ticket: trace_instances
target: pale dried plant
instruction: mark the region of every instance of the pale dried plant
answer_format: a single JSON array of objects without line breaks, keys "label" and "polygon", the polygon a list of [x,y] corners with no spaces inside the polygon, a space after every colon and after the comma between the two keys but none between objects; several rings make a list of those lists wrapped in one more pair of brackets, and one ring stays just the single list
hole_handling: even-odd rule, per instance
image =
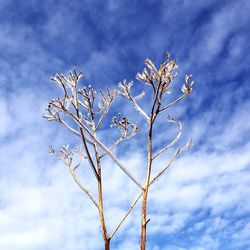
[{"label": "pale dried plant", "polygon": [[[186,75],[184,84],[181,89],[183,93],[179,97],[165,105],[167,95],[170,91],[171,84],[177,75],[176,71],[177,67],[176,60],[170,60],[170,55],[168,52],[164,61],[158,69],[150,59],[145,60],[146,67],[142,73],[138,73],[136,78],[141,81],[150,86],[152,90],[153,97],[150,101],[150,107],[148,111],[144,111],[137,102],[146,94],[143,92],[136,96],[132,95],[131,90],[133,83],[125,80],[119,84],[118,90],[109,90],[96,92],[90,85],[81,89],[78,86],[83,74],[74,70],[67,76],[57,74],[51,79],[55,84],[60,87],[63,93],[63,97],[50,100],[47,109],[47,113],[43,116],[50,121],[55,121],[62,125],[79,138],[81,145],[78,150],[72,150],[67,146],[63,146],[61,150],[56,150],[51,147],[49,152],[60,158],[68,168],[74,180],[81,189],[90,199],[98,211],[104,242],[104,246],[105,250],[110,249],[110,242],[142,196],[141,223],[141,241],[140,250],[146,249],[146,231],[149,220],[147,217],[147,206],[149,187],[157,181],[166,171],[177,157],[183,152],[191,147],[191,141],[186,145],[177,149],[174,153],[169,162],[162,166],[161,170],[151,177],[153,163],[156,158],[175,145],[182,133],[182,122],[168,116],[168,121],[178,126],[178,133],[172,141],[156,152],[153,151],[153,129],[158,115],[173,106],[191,93],[194,81],[191,80],[191,75]],[[147,142],[147,162],[144,167],[146,174],[145,182],[141,183],[128,169],[126,165],[118,159],[113,150],[123,141],[133,138],[140,130],[136,122],[131,122],[127,117],[123,117],[120,113],[112,119],[111,126],[117,127],[120,133],[120,137],[109,146],[105,145],[98,135],[98,131],[104,123],[113,102],[120,96],[129,101],[147,124]],[[102,157],[109,156],[116,166],[120,168],[126,176],[134,182],[136,188],[140,190],[136,198],[115,228],[109,234],[107,230],[105,216],[103,205],[103,187],[102,166],[103,164]],[[98,197],[94,196],[79,177],[77,171],[82,165],[83,159],[87,160],[95,178]],[[80,160],[76,165],[74,162],[74,154],[80,155]]]}]

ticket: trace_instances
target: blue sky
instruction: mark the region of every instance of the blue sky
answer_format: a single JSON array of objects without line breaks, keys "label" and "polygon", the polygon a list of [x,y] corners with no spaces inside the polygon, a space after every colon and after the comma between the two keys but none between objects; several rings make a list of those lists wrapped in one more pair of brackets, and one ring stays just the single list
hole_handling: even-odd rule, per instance
[{"label": "blue sky", "polygon": [[[75,66],[85,73],[83,84],[91,84],[97,88],[115,87],[124,79],[135,81],[133,92],[137,93],[144,88],[143,84],[135,80],[135,74],[143,69],[144,58],[149,57],[158,65],[164,58],[165,52],[169,51],[177,59],[179,76],[174,86],[173,95],[178,95],[185,73],[192,74],[195,81],[194,92],[168,113],[183,121],[183,136],[178,146],[183,145],[189,138],[193,139],[194,147],[177,159],[167,174],[152,188],[149,200],[149,211],[148,248],[153,250],[250,249],[250,175],[249,171],[250,161],[250,127],[249,74],[250,56],[249,38],[250,4],[249,0],[227,1],[204,0],[130,1],[76,1],[34,1],[0,0],[0,151],[0,249],[17,250],[76,250],[80,249],[93,250],[102,249],[102,240],[96,212],[87,198],[76,186],[63,163],[48,157],[48,146],[52,144],[56,147],[75,141],[67,131],[41,118],[49,99],[59,95],[58,89],[50,83],[50,77],[56,73],[66,73]],[[112,230],[136,194],[135,187],[108,159],[105,163],[105,193],[108,229]],[[112,243],[113,249],[138,249],[139,240],[140,206],[138,206],[123,226]],[[129,167],[132,172],[140,178],[143,174],[145,151],[140,140],[135,138],[130,145],[122,146],[116,153]],[[163,116],[157,135],[158,146],[164,145],[176,130],[171,126],[165,125]],[[127,103],[118,101],[119,109],[136,119],[135,114]],[[92,188],[92,179],[82,173],[83,180]],[[144,98],[141,103],[146,108],[149,100]],[[100,134],[102,138],[107,131],[103,129]],[[167,161],[167,155],[158,162]]]}]

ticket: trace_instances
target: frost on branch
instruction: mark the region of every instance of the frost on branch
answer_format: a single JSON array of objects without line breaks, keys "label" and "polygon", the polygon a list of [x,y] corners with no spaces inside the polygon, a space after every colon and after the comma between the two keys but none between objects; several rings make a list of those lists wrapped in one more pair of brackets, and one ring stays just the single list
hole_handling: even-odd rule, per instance
[{"label": "frost on branch", "polygon": [[78,88],[78,84],[83,76],[82,72],[77,73],[75,69],[71,71],[67,77],[63,75],[56,74],[52,79],[53,84],[54,83],[63,90],[63,96],[64,97],[50,100],[47,109],[47,113],[42,116],[50,121],[56,121],[65,125],[65,120],[62,120],[60,114],[75,116],[82,122],[88,126],[92,127],[95,116],[99,116],[99,121],[96,125],[96,127],[99,127],[106,115],[112,103],[118,95],[118,91],[107,89],[105,93],[105,91],[100,91],[98,97],[95,89],[94,91],[90,84],[86,87]]},{"label": "frost on branch", "polygon": [[[58,74],[51,79],[63,92],[63,97],[50,100],[47,109],[47,113],[43,116],[50,121],[55,121],[61,124],[81,139],[87,160],[94,173],[97,180],[99,180],[98,171],[100,167],[100,159],[107,154],[137,186],[141,188],[140,184],[127,169],[117,158],[111,151],[122,141],[132,138],[139,130],[136,124],[129,121],[127,118],[122,121],[118,120],[116,124],[120,131],[122,136],[111,144],[111,147],[106,146],[99,140],[97,131],[98,129],[104,121],[113,102],[119,95],[118,91],[108,89],[105,91],[101,91],[98,93],[89,85],[86,87],[78,88],[79,82],[83,75],[82,73],[77,73],[75,69],[73,72],[70,72],[68,77]],[[66,153],[66,146],[60,152],[60,158],[66,163],[71,164],[72,160],[71,155]],[[104,153],[99,154],[99,150]]]},{"label": "frost on branch", "polygon": [[103,109],[108,107],[115,99],[118,95],[118,94],[117,90],[113,90],[107,89],[106,93],[101,90],[100,91],[100,100],[98,104],[99,109],[98,112],[103,111]]},{"label": "frost on branch", "polygon": [[118,84],[119,88],[120,89],[119,94],[127,99],[130,99],[131,95],[131,87],[133,86],[133,82],[132,81],[128,83],[127,82],[125,79],[123,82]]},{"label": "frost on branch", "polygon": [[143,92],[135,97],[134,98],[131,94],[131,90],[130,90],[133,85],[133,83],[132,81],[128,83],[127,82],[125,79],[123,82],[118,85],[120,90],[118,91],[119,95],[130,101],[134,107],[143,118],[145,118],[146,121],[149,122],[149,118],[145,111],[143,111],[141,107],[138,105],[137,101],[141,99],[145,94],[144,92]]},{"label": "frost on branch", "polygon": [[61,149],[60,150],[56,150],[51,146],[50,145],[49,151],[49,155],[52,155],[59,158],[61,160],[68,166],[71,165],[73,158],[74,153],[73,151],[69,149],[69,145],[63,145]]},{"label": "frost on branch", "polygon": [[144,69],[142,72],[137,74],[136,78],[141,81],[148,85],[152,86],[154,93],[155,102],[153,106],[157,109],[155,115],[169,108],[174,105],[181,100],[186,96],[191,93],[194,82],[191,79],[191,75],[186,75],[185,79],[185,83],[180,90],[184,93],[175,100],[171,102],[165,106],[162,105],[165,100],[164,95],[165,93],[170,94],[171,92],[171,85],[173,81],[177,75],[176,71],[178,67],[176,60],[170,60],[170,53],[167,53],[164,61],[158,69],[150,59],[145,59],[145,63],[148,69]]},{"label": "frost on branch", "polygon": [[178,74],[173,71],[178,68],[176,61],[177,60],[170,60],[170,54],[168,53],[167,52],[165,61],[160,65],[159,69],[157,69],[153,62],[149,59],[147,58],[145,61],[146,66],[147,66],[149,70],[148,72],[146,68],[145,67],[142,73],[137,73],[137,74],[136,78],[141,81],[148,85],[150,85],[156,90],[157,81],[159,83],[160,81],[161,85],[161,94],[168,93],[170,93],[169,88],[171,83],[177,75]]},{"label": "frost on branch", "polygon": [[52,99],[51,101],[50,99],[48,106],[46,110],[47,110],[47,114],[44,114],[43,117],[47,119],[49,121],[56,121],[60,122],[60,118],[59,114],[61,111],[61,107],[60,100],[58,99]]}]

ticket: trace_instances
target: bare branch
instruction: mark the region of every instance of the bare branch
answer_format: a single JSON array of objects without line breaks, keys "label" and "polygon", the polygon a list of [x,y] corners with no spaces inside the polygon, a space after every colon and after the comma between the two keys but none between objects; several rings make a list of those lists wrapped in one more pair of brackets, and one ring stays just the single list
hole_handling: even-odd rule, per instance
[{"label": "bare branch", "polygon": [[117,139],[109,149],[111,151],[122,141],[125,139],[123,137],[119,137],[121,138]]},{"label": "bare branch", "polygon": [[171,158],[169,163],[151,180],[149,185],[153,184],[156,180],[158,180],[161,175],[167,170],[175,159],[180,153],[181,149],[179,148],[175,153],[173,157]]},{"label": "bare branch", "polygon": [[188,94],[191,93],[193,84],[194,84],[194,81],[191,79],[192,75],[185,75],[185,85],[184,83],[181,89],[184,94]]},{"label": "bare branch", "polygon": [[193,82],[195,81],[191,80],[192,75],[186,75],[185,78],[185,84],[183,84],[183,85],[181,89],[181,90],[184,94],[163,108],[159,110],[161,112],[169,108],[174,105],[185,97],[189,94],[191,93],[193,84],[195,83]]},{"label": "bare branch", "polygon": [[140,193],[130,207],[127,211],[125,215],[124,215],[119,223],[113,231],[110,236],[110,239],[112,239],[115,234],[123,223],[132,210],[135,206],[141,197],[143,193]]},{"label": "bare branch", "polygon": [[[122,136],[115,141],[109,149],[111,151],[121,142],[125,140],[129,140],[130,139],[135,135],[133,134],[130,135],[125,137],[123,136]],[[107,152],[103,153],[100,157],[101,158],[107,155]]]},{"label": "bare branch", "polygon": [[178,149],[174,154],[167,165],[157,174],[156,175],[150,182],[150,186],[152,184],[159,179],[170,166],[175,159],[176,159],[178,155],[186,151],[191,147],[192,147],[192,140],[190,140],[186,145],[181,148]]},{"label": "bare branch", "polygon": [[[191,147],[191,142],[190,142],[182,148],[179,148],[175,153],[168,164],[167,164],[165,168],[164,168],[150,181],[149,186],[150,186],[160,178],[166,170],[170,167],[173,162],[177,157],[179,154],[185,151],[189,148]],[[121,226],[128,216],[133,209],[136,205],[140,198],[142,197],[143,193],[142,191],[137,197],[130,207],[127,211],[125,215],[124,215],[119,223],[113,231],[110,236],[110,239],[112,239],[115,234]]]},{"label": "bare branch", "polygon": [[192,139],[190,139],[188,143],[179,150],[181,150],[180,153],[182,153],[186,151],[192,147],[193,145]]},{"label": "bare branch", "polygon": [[[125,139],[121,136],[120,138],[115,141],[109,149],[111,151],[122,141]],[[107,156],[107,152],[103,153],[100,157],[101,158],[105,156],[106,154]]]},{"label": "bare branch", "polygon": [[149,117],[142,109],[132,97],[130,99],[134,107],[139,113],[144,119],[145,117],[145,120],[149,123],[150,118]]},{"label": "bare branch", "polygon": [[74,168],[73,168],[69,165],[68,165],[70,172],[74,180],[78,185],[88,196],[97,208],[99,211],[99,206],[97,201],[95,200],[93,196],[88,189],[86,189],[83,185],[81,181],[77,175],[74,170]]},{"label": "bare branch", "polygon": [[[117,90],[111,90],[107,89],[107,94],[103,93],[100,89],[100,95],[101,99],[98,105],[99,106],[99,110],[98,112],[102,111],[104,109],[104,110],[96,126],[95,131],[96,131],[103,121],[107,114],[109,110],[112,103],[118,95]],[[103,108],[105,107],[105,109]]]},{"label": "bare branch", "polygon": [[132,122],[127,119],[129,118],[123,117],[122,118],[120,113],[118,113],[118,115],[113,117],[111,127],[116,127],[118,128],[120,132],[122,137],[127,140],[131,138],[137,134],[140,130],[137,125],[137,122]]},{"label": "bare branch", "polygon": [[83,155],[82,150],[81,152],[81,147],[78,151],[80,155],[80,160],[78,164],[73,167],[73,171],[75,172],[76,170],[81,164],[83,160],[83,159],[87,159],[87,157]]},{"label": "bare branch", "polygon": [[67,128],[68,128],[69,132],[70,130],[71,132],[79,137],[81,136],[79,132],[74,129],[68,124],[63,120],[61,118],[60,122]]},{"label": "bare branch", "polygon": [[168,104],[168,105],[163,108],[159,110],[161,112],[169,108],[175,104],[180,101],[185,97],[188,95],[185,93],[184,94],[172,102]]},{"label": "bare branch", "polygon": [[112,102],[110,101],[102,114],[96,126],[95,130],[97,130],[99,126],[100,126],[107,114],[110,108]]},{"label": "bare branch", "polygon": [[83,132],[82,128],[80,128],[80,132],[82,141],[84,146],[87,158],[90,165],[97,180],[98,180],[98,174],[94,163],[91,156],[86,142],[87,142],[86,139],[86,138]]},{"label": "bare branch", "polygon": [[98,209],[99,211],[99,207],[97,202],[87,188],[84,187],[80,179],[77,175],[75,171],[80,164],[81,164],[83,157],[81,157],[80,161],[77,165],[73,167],[72,164],[73,157],[74,153],[72,150],[70,150],[68,145],[63,145],[61,149],[59,150],[55,150],[51,145],[50,148],[50,155],[53,155],[57,157],[62,160],[67,167],[68,167],[73,178],[78,185],[89,197]]},{"label": "bare branch", "polygon": [[[191,145],[190,143],[188,144],[182,148],[178,149],[165,168],[164,168],[150,181],[149,186],[151,185],[161,177],[165,171],[169,168],[172,163],[177,157],[179,154],[185,151],[192,146]],[[124,215],[119,223],[113,231],[110,236],[110,239],[112,239],[112,238],[121,226],[132,210],[136,205],[140,198],[142,197],[143,193],[142,191],[137,197],[130,207],[127,211],[125,215]]]},{"label": "bare branch", "polygon": [[174,119],[169,116],[168,120],[170,121],[168,122],[172,122],[178,125],[179,127],[179,131],[177,135],[174,139],[173,141],[163,148],[156,153],[155,156],[152,157],[152,161],[153,160],[157,157],[162,153],[167,150],[175,144],[179,139],[182,133],[182,125],[181,121],[177,120]]},{"label": "bare branch", "polygon": [[[110,241],[119,229],[138,202],[143,196],[142,204],[141,223],[141,250],[145,250],[146,246],[146,228],[150,219],[147,218],[147,212],[148,194],[150,186],[158,180],[166,171],[177,157],[192,146],[192,141],[177,150],[166,165],[158,172],[154,177],[152,173],[153,162],[158,156],[176,144],[182,133],[182,123],[170,117],[168,118],[169,122],[175,123],[178,127],[178,132],[169,144],[166,145],[153,155],[153,133],[155,121],[159,114],[174,105],[185,97],[191,93],[194,82],[191,79],[191,75],[186,75],[184,84],[181,88],[183,94],[175,100],[171,102],[164,107],[164,95],[170,93],[171,84],[177,74],[174,70],[178,68],[176,60],[170,60],[170,55],[168,52],[164,61],[158,69],[148,57],[145,61],[146,67],[142,72],[137,74],[137,78],[152,87],[153,99],[151,103],[149,116],[137,103],[146,94],[143,92],[136,96],[132,96],[131,89],[133,82],[126,82],[126,80],[119,84],[120,90],[110,91],[108,88],[106,93],[100,91],[100,96],[98,96],[98,106],[96,103],[96,92],[90,85],[82,89],[78,89],[78,83],[83,75],[81,72],[77,74],[76,70],[70,71],[68,76],[60,75],[55,75],[52,79],[62,90],[64,94],[63,98],[52,99],[49,103],[46,114],[44,116],[49,121],[56,121],[64,126],[75,135],[81,138],[82,144],[80,151],[71,150],[68,146],[63,146],[60,151],[56,151],[51,146],[50,153],[58,156],[67,165],[74,180],[77,184],[88,196],[98,209],[104,242],[105,249],[110,249]],[[112,103],[118,94],[131,102],[137,112],[146,120],[148,124],[147,156],[146,177],[144,186],[131,174],[127,168],[116,156],[112,151],[121,141],[130,139],[140,131],[136,122],[132,122],[119,114],[112,119],[112,125],[118,128],[120,132],[120,136],[109,148],[98,138],[96,132],[103,122],[108,113]],[[140,189],[140,193],[123,216],[109,237],[106,227],[103,205],[102,174],[101,158],[108,155],[114,162]],[[86,158],[96,177],[98,188],[98,200],[96,200],[86,187],[82,183],[76,172],[81,163],[84,158]],[[80,161],[76,166],[72,166],[73,158],[75,152],[80,152]],[[72,126],[63,119],[64,115],[68,116],[76,125]],[[85,150],[84,155],[81,151],[81,148]]]},{"label": "bare branch", "polygon": [[149,116],[146,114],[138,104],[136,101],[143,97],[145,93],[143,92],[139,95],[135,97],[132,97],[130,92],[130,88],[133,86],[133,82],[132,81],[128,83],[124,79],[123,83],[119,83],[120,93],[123,97],[131,101],[134,107],[139,113],[142,117],[146,119],[147,122],[151,121],[150,120]]}]

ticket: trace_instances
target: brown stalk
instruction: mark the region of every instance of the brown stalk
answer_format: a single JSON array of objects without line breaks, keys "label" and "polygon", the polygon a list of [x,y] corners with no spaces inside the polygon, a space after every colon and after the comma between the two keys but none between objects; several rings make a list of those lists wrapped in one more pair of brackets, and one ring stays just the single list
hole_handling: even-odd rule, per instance
[{"label": "brown stalk", "polygon": [[143,191],[142,211],[141,230],[141,250],[145,250],[146,248],[146,236],[147,216],[147,205],[148,189],[149,191],[151,172],[153,155],[152,154],[152,144],[153,128],[154,122],[156,118],[158,109],[160,105],[158,101],[158,106],[156,111],[155,112],[155,107],[158,99],[158,95],[160,90],[161,81],[159,80],[155,94],[150,114],[150,119],[148,133],[148,147],[147,172],[145,184]]},{"label": "brown stalk", "polygon": [[[104,214],[103,199],[102,177],[101,164],[101,163],[97,145],[95,141],[94,144],[94,149],[96,161],[98,177],[97,182],[98,180],[98,187],[99,207],[99,214],[102,231],[102,233],[104,241],[105,250],[109,250],[110,248],[110,239],[108,235],[106,226]],[[96,139],[96,133],[97,127],[95,124],[94,118],[94,113],[91,106],[90,104],[90,111],[92,126],[93,135]],[[99,126],[101,122],[99,120],[98,125]],[[106,112],[105,111],[105,115],[101,116],[104,118],[104,117],[106,114]]]},{"label": "brown stalk", "polygon": [[[109,250],[110,248],[110,240],[107,232],[104,214],[103,205],[103,197],[102,182],[101,165],[100,158],[97,145],[96,142],[93,142],[94,147],[95,159],[96,159],[97,171],[93,161],[91,155],[90,155],[86,141],[85,135],[84,135],[82,127],[80,127],[80,132],[82,140],[87,156],[89,163],[93,170],[97,180],[98,184],[98,197],[99,202],[98,207],[100,222],[102,230],[102,234],[104,241],[105,250]],[[88,98],[89,107],[89,111],[91,116],[91,120],[93,135],[96,139],[96,132],[97,126],[96,128],[94,118],[94,113],[92,109],[92,106],[90,102],[90,99]],[[78,97],[76,93],[76,105],[75,107],[77,115],[77,118],[80,119],[80,114],[78,104]]]}]

